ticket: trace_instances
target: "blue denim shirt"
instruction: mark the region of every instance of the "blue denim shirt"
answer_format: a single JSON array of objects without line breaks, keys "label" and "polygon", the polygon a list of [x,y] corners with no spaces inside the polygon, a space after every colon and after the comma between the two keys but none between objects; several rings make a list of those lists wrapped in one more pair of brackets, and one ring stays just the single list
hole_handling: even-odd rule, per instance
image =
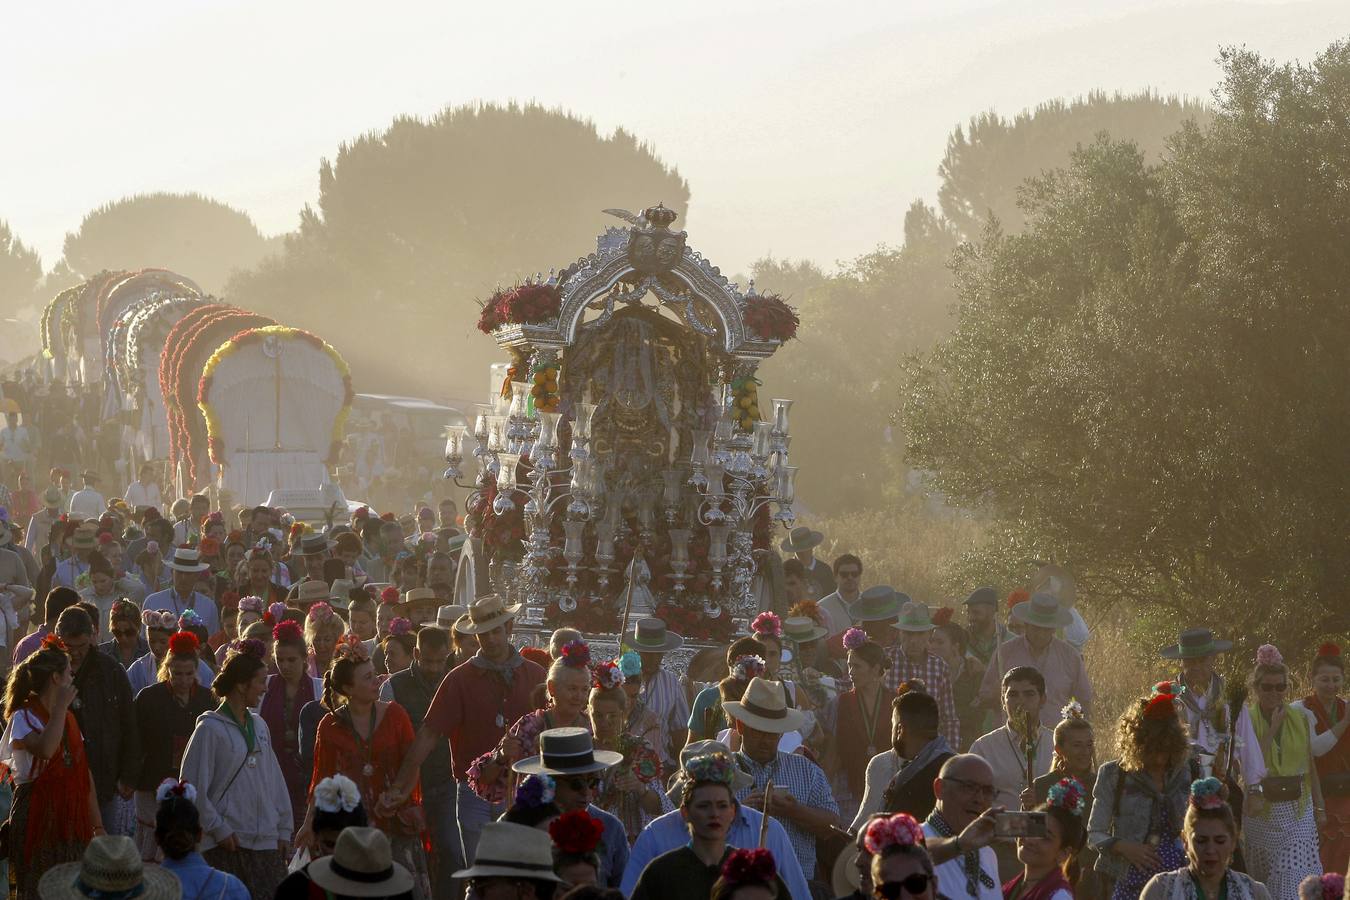
[{"label": "blue denim shirt", "polygon": [[1110,761],[1100,767],[1093,790],[1093,802],[1088,825],[1088,844],[1099,853],[1095,869],[1117,877],[1129,869],[1126,860],[1110,849],[1121,840],[1143,844],[1155,832],[1165,804],[1170,806],[1170,820],[1179,832],[1186,811],[1192,774],[1188,761],[1172,769],[1165,778],[1163,791],[1159,792],[1149,777],[1141,772],[1124,772],[1117,761]]}]

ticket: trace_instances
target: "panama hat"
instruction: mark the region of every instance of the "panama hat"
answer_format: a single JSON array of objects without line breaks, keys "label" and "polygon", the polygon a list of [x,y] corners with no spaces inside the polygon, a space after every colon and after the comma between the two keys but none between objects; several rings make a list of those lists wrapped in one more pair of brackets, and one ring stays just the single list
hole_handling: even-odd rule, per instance
[{"label": "panama hat", "polygon": [[292,551],[292,556],[301,556],[318,555],[331,551],[335,546],[335,542],[328,539],[326,535],[322,533],[304,535],[298,547]]},{"label": "panama hat", "polygon": [[473,866],[453,873],[453,877],[459,879],[488,878],[497,877],[562,882],[554,872],[553,843],[548,833],[539,829],[508,822],[488,822],[482,829]]},{"label": "panama hat", "polygon": [[329,602],[333,607],[345,610],[349,608],[351,592],[357,588],[355,582],[348,579],[336,579],[331,584]]},{"label": "panama hat", "polygon": [[557,776],[584,774],[606,770],[622,762],[623,755],[617,752],[594,749],[593,738],[589,730],[578,727],[566,727],[546,730],[540,733],[538,745],[541,753],[523,759],[513,765],[513,771],[523,774],[546,774]]},{"label": "panama hat", "polygon": [[439,606],[438,597],[433,588],[419,587],[407,591],[398,605],[400,611],[406,611],[416,606],[424,606],[428,604]]},{"label": "panama hat", "polygon": [[922,602],[912,601],[902,606],[897,620],[892,627],[905,632],[925,632],[933,630],[935,626],[928,606]]},{"label": "panama hat", "polygon": [[86,550],[94,548],[96,542],[97,526],[93,521],[81,523],[75,527],[68,538],[71,548],[77,550]]},{"label": "panama hat", "polygon": [[807,643],[821,638],[828,634],[828,629],[818,625],[813,619],[805,616],[786,617],[782,622],[782,636],[784,640],[797,644]]},{"label": "panama hat", "polygon": [[646,652],[650,653],[671,651],[682,646],[685,640],[679,635],[668,631],[666,623],[659,618],[644,618],[637,621],[629,641],[629,648],[638,652]]},{"label": "panama hat", "polygon": [[1196,628],[1181,632],[1177,644],[1162,648],[1158,653],[1165,659],[1185,659],[1203,657],[1232,650],[1233,644],[1229,641],[1215,639],[1212,630],[1207,628]]},{"label": "panama hat", "polygon": [[886,585],[877,585],[863,591],[857,600],[848,607],[849,618],[856,622],[879,621],[891,619],[897,616],[904,602],[909,602],[909,596],[897,593],[893,587]]},{"label": "panama hat", "polygon": [[496,593],[477,598],[468,608],[467,617],[458,621],[455,626],[456,630],[464,634],[479,634],[491,631],[514,619],[521,609],[521,604],[507,605]]},{"label": "panama hat", "polygon": [[804,527],[795,527],[789,533],[789,537],[780,544],[781,551],[788,553],[804,552],[820,545],[824,540],[823,533]]},{"label": "panama hat", "polygon": [[317,602],[328,602],[331,598],[332,592],[327,583],[321,580],[315,579],[298,582],[292,588],[292,596],[298,606],[302,609]]},{"label": "panama hat", "polygon": [[728,701],[723,704],[724,711],[730,717],[760,731],[781,734],[798,730],[806,721],[806,713],[801,710],[787,706],[783,684],[757,677],[749,682],[741,701]]},{"label": "panama hat", "polygon": [[844,846],[836,858],[831,870],[831,884],[832,892],[835,896],[844,897],[851,896],[861,888],[861,876],[854,862],[860,851],[855,839]]},{"label": "panama hat", "polygon": [[371,827],[347,827],[340,832],[332,855],[317,859],[308,866],[308,876],[313,883],[333,895],[353,897],[392,897],[412,890],[415,881],[407,868],[393,861],[391,846],[388,838],[383,832]]},{"label": "panama hat", "polygon": [[135,897],[139,900],[167,900],[181,897],[181,884],[175,875],[157,866],[145,867],[134,841],[130,837],[101,835],[93,838],[86,847],[80,862],[57,865],[46,872],[39,881],[38,894],[43,898],[62,900],[66,898],[115,897]]},{"label": "panama hat", "polygon": [[454,629],[456,622],[468,611],[466,606],[454,604],[438,606],[436,621],[438,627],[449,629]]},{"label": "panama hat", "polygon": [[177,571],[194,573],[207,571],[211,566],[201,561],[199,550],[186,547],[175,547],[174,555],[165,561],[165,565],[169,568]]},{"label": "panama hat", "polygon": [[1056,629],[1067,627],[1073,623],[1073,615],[1066,609],[1062,608],[1059,602],[1053,595],[1046,593],[1037,593],[1028,600],[1019,603],[1011,610],[1011,617],[1026,625]]}]

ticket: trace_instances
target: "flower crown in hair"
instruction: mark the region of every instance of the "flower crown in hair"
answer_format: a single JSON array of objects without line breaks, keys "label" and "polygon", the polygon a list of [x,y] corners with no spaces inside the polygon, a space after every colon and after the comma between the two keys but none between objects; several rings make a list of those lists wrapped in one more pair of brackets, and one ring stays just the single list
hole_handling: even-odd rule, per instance
[{"label": "flower crown in hair", "polygon": [[68,651],[63,639],[56,635],[57,634],[52,633],[45,636],[42,640],[40,646],[40,650],[57,650],[64,653]]},{"label": "flower crown in hair", "polygon": [[278,601],[270,604],[263,616],[263,621],[269,624],[275,624],[283,621],[286,614],[287,608],[283,602]]},{"label": "flower crown in hair", "polygon": [[333,619],[336,614],[331,606],[327,602],[320,601],[313,604],[309,609],[306,616],[307,621],[312,621],[320,625],[325,624]]},{"label": "flower crown in hair", "polygon": [[361,639],[353,633],[347,633],[337,640],[333,659],[347,659],[359,664],[369,660],[369,656]]},{"label": "flower crown in hair", "polygon": [[204,623],[199,613],[194,609],[189,608],[184,610],[177,620],[177,625],[179,630],[186,630],[190,628],[204,627]]},{"label": "flower crown in hair", "polygon": [[781,640],[782,630],[781,620],[778,615],[772,612],[762,612],[751,622],[751,632],[757,636],[766,636]]},{"label": "flower crown in hair", "polygon": [[925,839],[919,823],[908,813],[898,813],[888,817],[876,819],[867,827],[863,845],[870,854],[877,855],[890,846],[924,846]]},{"label": "flower crown in hair", "polygon": [[725,753],[718,752],[695,757],[684,765],[684,773],[692,783],[711,782],[730,786],[734,784],[735,776],[735,765],[731,758]]},{"label": "flower crown in hair", "polygon": [[532,774],[525,777],[520,783],[515,792],[513,800],[514,805],[522,808],[531,809],[553,802],[556,791],[556,785],[554,779],[546,774]]},{"label": "flower crown in hair", "polygon": [[1256,654],[1256,661],[1259,666],[1277,667],[1283,664],[1283,658],[1278,648],[1271,644],[1264,644],[1259,647]]},{"label": "flower crown in hair", "polygon": [[1085,790],[1082,784],[1074,778],[1065,778],[1050,787],[1047,793],[1047,801],[1050,806],[1062,809],[1076,816],[1081,816],[1083,811]]},{"label": "flower crown in hair", "polygon": [[336,774],[323,779],[315,786],[314,793],[315,806],[319,811],[330,814],[343,813],[351,813],[361,805],[361,796],[358,787],[352,780],[341,774]]},{"label": "flower crown in hair", "polygon": [[1341,657],[1341,648],[1333,642],[1327,642],[1320,645],[1315,656],[1319,658]]},{"label": "flower crown in hair", "polygon": [[197,636],[189,631],[180,631],[170,636],[168,644],[168,653],[179,656],[196,655],[200,646],[200,642]]},{"label": "flower crown in hair", "polygon": [[230,649],[227,655],[231,657],[239,655],[248,655],[265,661],[266,653],[266,647],[262,641],[255,639],[240,639],[234,641],[229,645]]},{"label": "flower crown in hair", "polygon": [[180,798],[194,804],[197,796],[196,789],[189,783],[171,778],[162,781],[156,791],[156,802],[161,804],[168,800],[175,798]]},{"label": "flower crown in hair", "polygon": [[261,616],[264,612],[265,603],[261,597],[254,595],[241,597],[238,601],[237,607],[240,613],[253,613]]},{"label": "flower crown in hair", "polygon": [[584,640],[576,639],[562,646],[560,658],[565,666],[573,668],[584,668],[590,665],[591,659],[591,652],[589,646]]},{"label": "flower crown in hair", "polygon": [[609,690],[620,687],[625,683],[625,677],[616,661],[607,661],[596,666],[593,670],[593,686],[605,690]]},{"label": "flower crown in hair", "polygon": [[177,618],[172,611],[145,609],[141,615],[143,626],[148,629],[167,631],[172,632],[177,630]]},{"label": "flower crown in hair", "polygon": [[303,631],[299,623],[293,620],[284,620],[273,626],[272,633],[274,641],[281,642],[304,642]]},{"label": "flower crown in hair", "polygon": [[758,883],[773,883],[777,875],[775,861],[772,851],[766,848],[736,849],[728,857],[722,867],[721,875],[724,880],[731,884]]},{"label": "flower crown in hair", "polygon": [[604,831],[604,822],[591,816],[584,808],[565,813],[549,824],[548,833],[554,844],[562,852],[578,856],[594,853],[599,844]]},{"label": "flower crown in hair", "polygon": [[381,604],[397,604],[400,600],[400,594],[398,588],[394,586],[388,586],[383,589],[378,597]]},{"label": "flower crown in hair", "polygon": [[812,619],[816,625],[825,626],[824,618],[817,601],[808,599],[801,601],[790,608],[789,613],[789,617],[804,617]]},{"label": "flower crown in hair", "polygon": [[1080,720],[1084,719],[1084,712],[1082,704],[1075,698],[1071,697],[1068,702],[1061,710],[1061,718],[1064,720]]},{"label": "flower crown in hair", "polygon": [[413,634],[413,626],[410,620],[403,617],[394,617],[388,624],[388,634],[395,636]]},{"label": "flower crown in hair", "polygon": [[1190,803],[1198,809],[1217,809],[1223,806],[1224,800],[1222,795],[1223,785],[1219,779],[1211,776],[1193,781],[1190,787]]},{"label": "flower crown in hair", "polygon": [[862,629],[855,627],[851,627],[844,632],[843,637],[843,645],[846,650],[855,650],[860,648],[867,643],[869,639],[867,633]]},{"label": "flower crown in hair", "polygon": [[618,659],[618,664],[625,678],[632,678],[641,674],[641,657],[637,652],[631,650],[623,652]]},{"label": "flower crown in hair", "polygon": [[731,667],[731,674],[739,681],[748,682],[753,678],[762,676],[766,670],[766,661],[758,655],[750,654],[740,656],[735,659]]}]

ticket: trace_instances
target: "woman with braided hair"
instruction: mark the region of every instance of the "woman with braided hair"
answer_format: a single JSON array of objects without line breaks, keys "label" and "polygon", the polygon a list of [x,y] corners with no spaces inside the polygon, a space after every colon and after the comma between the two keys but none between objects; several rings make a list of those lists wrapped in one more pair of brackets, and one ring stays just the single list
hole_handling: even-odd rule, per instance
[{"label": "woman with braided hair", "polygon": [[56,636],[47,636],[38,651],[27,657],[12,671],[3,702],[7,724],[0,742],[0,763],[9,769],[16,786],[9,822],[10,836],[9,872],[11,896],[24,900],[38,900],[37,886],[42,874],[55,865],[80,860],[85,844],[95,835],[104,833],[93,780],[88,764],[81,732],[70,707],[76,696],[69,656]]},{"label": "woman with braided hair", "polygon": [[1182,833],[1186,849],[1186,865],[1176,870],[1160,873],[1149,880],[1139,900],[1272,900],[1266,886],[1245,874],[1233,870],[1231,864],[1238,845],[1239,831],[1233,812],[1224,798],[1226,789],[1217,778],[1209,777],[1192,782]]},{"label": "woman with braided hair", "polygon": [[199,652],[207,652],[191,632],[179,632],[171,635],[159,672],[159,680],[138,693],[134,702],[137,723],[141,734],[139,775],[135,785],[135,837],[143,859],[151,862],[158,857],[155,838],[156,792],[166,778],[177,778],[185,749],[200,716],[214,707],[210,691],[198,683]]}]

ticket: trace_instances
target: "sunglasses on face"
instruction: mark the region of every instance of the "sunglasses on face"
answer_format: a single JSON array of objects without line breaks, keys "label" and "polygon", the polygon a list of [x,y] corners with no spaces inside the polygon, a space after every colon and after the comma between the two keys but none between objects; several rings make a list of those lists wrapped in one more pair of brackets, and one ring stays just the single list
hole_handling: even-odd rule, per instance
[{"label": "sunglasses on face", "polygon": [[920,896],[927,892],[932,880],[931,876],[926,873],[915,873],[900,881],[889,881],[875,886],[874,891],[876,896],[885,900],[897,900],[905,894],[912,896]]},{"label": "sunglasses on face", "polygon": [[1262,692],[1285,693],[1289,687],[1286,681],[1279,683],[1262,683],[1257,688]]}]

